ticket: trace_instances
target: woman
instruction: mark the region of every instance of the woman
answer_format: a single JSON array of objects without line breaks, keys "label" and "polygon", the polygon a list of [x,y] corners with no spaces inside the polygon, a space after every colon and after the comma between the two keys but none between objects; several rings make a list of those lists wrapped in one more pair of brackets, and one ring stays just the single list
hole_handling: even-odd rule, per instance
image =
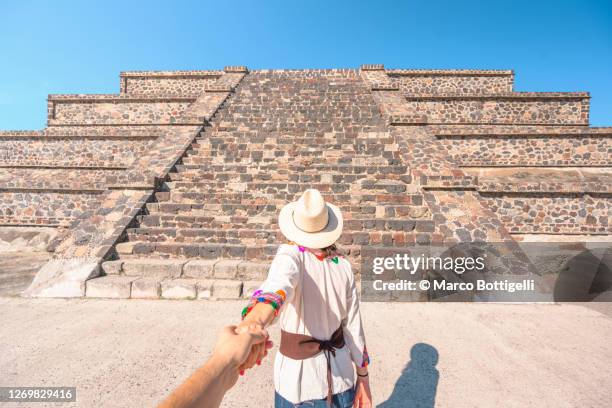
[{"label": "woman", "polygon": [[[271,265],[267,279],[253,295],[249,304],[243,311],[243,325],[255,323],[264,327],[279,319],[281,328],[281,343],[274,364],[275,408],[303,407],[371,407],[371,396],[369,387],[368,370],[369,359],[366,348],[359,307],[358,293],[349,261],[337,254],[335,244],[342,232],[343,221],[341,212],[336,206],[326,203],[318,190],[308,189],[298,200],[283,207],[279,216],[279,226],[282,233],[292,243],[281,245]],[[265,348],[258,345],[242,368],[247,368],[260,361],[265,353]]]}]

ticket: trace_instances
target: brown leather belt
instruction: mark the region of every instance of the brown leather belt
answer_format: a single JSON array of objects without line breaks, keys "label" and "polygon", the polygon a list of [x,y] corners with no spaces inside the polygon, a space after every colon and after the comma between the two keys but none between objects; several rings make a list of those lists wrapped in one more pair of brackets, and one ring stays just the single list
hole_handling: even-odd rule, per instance
[{"label": "brown leather belt", "polygon": [[335,356],[335,350],[343,348],[345,343],[342,326],[340,326],[332,335],[329,340],[319,340],[310,336],[292,333],[281,330],[281,340],[279,349],[280,353],[292,359],[299,360],[309,359],[313,357],[322,351],[324,353],[327,363],[327,381],[328,387],[327,404],[331,407],[333,392],[331,361],[331,356]]}]

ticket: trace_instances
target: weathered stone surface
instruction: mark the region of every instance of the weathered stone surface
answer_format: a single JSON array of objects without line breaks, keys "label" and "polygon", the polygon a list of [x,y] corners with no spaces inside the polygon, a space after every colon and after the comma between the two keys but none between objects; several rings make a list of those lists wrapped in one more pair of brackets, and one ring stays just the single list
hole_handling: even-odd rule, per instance
[{"label": "weathered stone surface", "polygon": [[88,280],[86,283],[86,297],[107,298],[129,298],[131,294],[131,286],[133,281],[138,278],[125,276],[113,276],[109,275]]},{"label": "weathered stone surface", "polygon": [[131,298],[159,298],[161,295],[161,286],[159,278],[137,278],[132,281],[132,285]]},{"label": "weathered stone surface", "polygon": [[238,267],[240,263],[241,265],[242,260],[219,260],[214,267],[214,277],[217,279],[233,279],[237,277],[238,271]]},{"label": "weathered stone surface", "polygon": [[100,273],[100,267],[96,259],[87,258],[77,259],[71,259],[51,260],[40,269],[30,286],[23,292],[23,296],[30,297],[83,297],[85,294],[85,281],[92,278],[97,277]]},{"label": "weathered stone surface", "polygon": [[123,261],[121,260],[115,260],[113,261],[107,261],[102,263],[101,267],[104,274],[109,275],[117,275],[121,274],[122,270]]},{"label": "weathered stone surface", "polygon": [[249,280],[264,280],[267,276],[269,268],[269,264],[261,262],[255,262],[243,261],[238,266],[238,275],[240,279]]},{"label": "weathered stone surface", "polygon": [[[48,101],[49,128],[33,132],[0,132],[0,161],[6,169],[0,176],[0,224],[59,226],[62,232],[53,242],[55,260],[87,259],[91,273],[105,259],[121,258],[125,265],[106,263],[101,267],[107,275],[235,281],[263,280],[278,244],[285,241],[276,224],[279,209],[309,187],[318,189],[344,212],[345,228],[339,244],[359,274],[361,250],[370,246],[403,247],[407,245],[478,240],[514,241],[510,233],[612,235],[611,187],[612,128],[588,128],[589,95],[585,93],[513,92],[513,71],[481,70],[388,70],[381,64],[367,64],[358,69],[248,71],[245,67],[227,67],[222,71],[134,72],[121,73],[120,95],[54,95]],[[69,268],[80,278],[63,279],[53,265],[43,269],[36,285],[47,293],[83,293],[88,268],[75,264]],[[220,292],[234,298],[235,288],[220,283]]]},{"label": "weathered stone surface", "polygon": [[198,260],[193,260],[186,263],[183,268],[183,276],[191,278],[212,278],[217,260],[208,260],[196,259]]},{"label": "weathered stone surface", "polygon": [[181,276],[183,266],[186,261],[176,260],[139,259],[130,260],[132,259],[124,261],[123,266],[124,275],[162,278],[177,278]]},{"label": "weathered stone surface", "polygon": [[115,247],[118,253],[128,255],[133,253],[133,249],[136,244],[135,242],[121,242],[123,243],[118,243]]},{"label": "weathered stone surface", "polygon": [[212,295],[214,281],[212,280],[198,280],[196,284],[197,296],[198,299],[204,300],[208,300],[212,298],[213,294]]},{"label": "weathered stone surface", "polygon": [[241,281],[229,280],[224,280],[216,279],[213,284],[213,297],[219,299],[237,299],[241,297],[243,284]]},{"label": "weathered stone surface", "polygon": [[193,279],[166,279],[161,282],[161,293],[163,298],[168,299],[195,299],[197,294],[196,289],[196,285],[197,281]]},{"label": "weathered stone surface", "polygon": [[246,299],[250,298],[255,291],[260,287],[263,282],[264,281],[245,281],[244,280],[243,285],[242,297]]}]

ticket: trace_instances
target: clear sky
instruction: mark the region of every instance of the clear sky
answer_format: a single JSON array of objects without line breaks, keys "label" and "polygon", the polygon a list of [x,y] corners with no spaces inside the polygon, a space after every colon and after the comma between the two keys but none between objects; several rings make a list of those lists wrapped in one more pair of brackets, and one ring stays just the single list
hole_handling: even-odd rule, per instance
[{"label": "clear sky", "polygon": [[46,126],[46,96],[50,93],[117,93],[119,70],[175,70],[220,69],[226,65],[246,65],[250,68],[322,68],[357,67],[363,63],[382,63],[391,68],[433,68],[514,69],[516,76],[515,91],[591,91],[591,125],[596,126],[612,125],[612,1],[465,0],[373,1],[265,1],[218,0],[214,1],[147,0],[52,1],[0,0],[0,129],[37,129]]}]

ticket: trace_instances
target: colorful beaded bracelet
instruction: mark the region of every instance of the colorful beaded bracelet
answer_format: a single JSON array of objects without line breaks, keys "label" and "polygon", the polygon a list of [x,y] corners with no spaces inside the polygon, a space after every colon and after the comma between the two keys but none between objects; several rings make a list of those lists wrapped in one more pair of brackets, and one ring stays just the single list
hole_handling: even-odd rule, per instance
[{"label": "colorful beaded bracelet", "polygon": [[243,319],[247,316],[256,304],[260,303],[269,304],[274,310],[275,316],[277,316],[285,300],[286,296],[285,292],[283,290],[279,290],[273,293],[271,292],[265,292],[265,293],[261,290],[256,290],[253,294],[248,305],[243,309],[241,314]]},{"label": "colorful beaded bracelet", "polygon": [[364,347],[363,354],[362,362],[361,367],[364,368],[369,366],[370,362],[369,353],[368,355],[367,347]]}]

